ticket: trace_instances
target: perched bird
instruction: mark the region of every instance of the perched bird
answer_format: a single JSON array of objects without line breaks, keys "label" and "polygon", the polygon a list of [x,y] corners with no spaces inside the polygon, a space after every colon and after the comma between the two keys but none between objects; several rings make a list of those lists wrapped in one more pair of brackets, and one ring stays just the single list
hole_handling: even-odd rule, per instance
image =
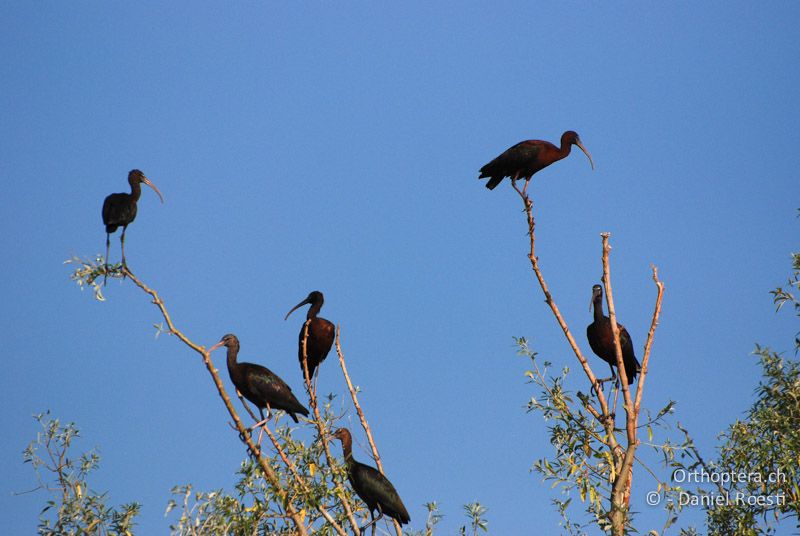
[{"label": "perched bird", "polygon": [[122,264],[126,265],[124,246],[125,233],[128,225],[134,221],[137,214],[137,203],[141,194],[141,183],[145,183],[155,191],[163,204],[163,197],[157,187],[138,169],[129,171],[128,180],[131,187],[131,193],[116,193],[108,195],[103,202],[102,217],[107,233],[105,264],[107,272],[110,241],[110,234],[115,232],[121,225],[122,229],[121,240],[122,258]]},{"label": "perched bird", "polygon": [[[292,312],[306,304],[312,304],[307,313],[308,331],[306,343],[306,351],[309,379],[313,378],[316,369],[327,356],[332,346],[335,335],[335,327],[333,323],[326,319],[317,316],[324,302],[324,295],[318,291],[312,291],[305,299],[290,310],[285,317],[285,321]],[[303,372],[303,344],[305,328],[305,324],[300,329],[299,337],[298,358]]]},{"label": "perched bird", "polygon": [[[594,285],[592,289],[592,300],[590,305],[594,310],[594,320],[587,328],[587,338],[593,352],[599,357],[609,364],[612,374],[611,378],[597,379],[598,383],[617,379],[614,369],[617,364],[614,340],[610,319],[604,315],[602,301],[603,291],[601,285]],[[636,357],[630,335],[625,327],[617,322],[624,366],[629,385],[633,382],[636,376],[642,369]]]},{"label": "perched bird", "polygon": [[523,141],[513,146],[481,168],[479,178],[490,178],[486,185],[489,190],[493,189],[506,177],[510,177],[514,182],[518,179],[526,179],[525,189],[527,189],[528,182],[534,174],[553,163],[566,157],[570,154],[572,145],[577,145],[589,158],[592,169],[594,169],[592,157],[582,143],[577,133],[573,131],[566,131],[561,137],[561,147],[559,148],[547,141],[537,140],[531,140]]},{"label": "perched bird", "polygon": [[[410,522],[410,517],[400,497],[391,482],[381,473],[377,469],[354,460],[352,453],[352,438],[350,432],[347,428],[339,428],[332,437],[341,441],[349,481],[356,493],[366,504],[370,512],[371,522],[360,529],[362,532],[372,525],[372,533],[376,532],[374,524],[385,515],[396,520],[402,525]],[[378,510],[380,515],[375,519],[374,510]]]},{"label": "perched bird", "polygon": [[270,409],[285,410],[294,421],[298,422],[297,414],[307,416],[309,412],[294,396],[290,387],[279,377],[267,368],[257,364],[237,362],[237,357],[240,347],[239,339],[233,334],[226,334],[218,343],[209,349],[209,353],[222,346],[227,347],[227,366],[230,378],[235,387],[245,398],[258,407],[262,420],[257,426],[266,421],[269,417],[265,418],[263,410],[267,409],[269,415]]}]

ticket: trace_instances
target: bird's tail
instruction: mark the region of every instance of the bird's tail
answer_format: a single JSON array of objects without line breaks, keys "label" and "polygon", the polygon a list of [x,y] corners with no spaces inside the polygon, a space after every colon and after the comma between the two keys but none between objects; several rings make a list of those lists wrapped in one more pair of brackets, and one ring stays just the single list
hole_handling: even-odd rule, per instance
[{"label": "bird's tail", "polygon": [[296,415],[296,414],[300,414],[308,418],[309,413],[308,409],[298,402],[293,409],[286,411],[289,415],[294,421],[296,423],[300,423]]},{"label": "bird's tail", "polygon": [[636,357],[634,355],[632,362],[628,361],[625,363],[626,373],[628,380],[629,385],[632,384],[636,377],[641,371],[641,365]]},{"label": "bird's tail", "polygon": [[504,177],[500,176],[494,176],[490,178],[490,179],[486,184],[486,188],[493,190],[496,186],[500,184]]}]

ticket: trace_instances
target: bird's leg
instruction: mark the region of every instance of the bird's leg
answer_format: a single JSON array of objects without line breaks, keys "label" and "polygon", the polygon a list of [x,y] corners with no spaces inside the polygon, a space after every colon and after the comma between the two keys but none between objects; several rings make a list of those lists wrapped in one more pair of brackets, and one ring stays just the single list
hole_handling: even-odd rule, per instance
[{"label": "bird's leg", "polygon": [[529,177],[525,179],[525,184],[522,190],[523,196],[525,196],[531,179],[530,177]]},{"label": "bird's leg", "polygon": [[264,413],[262,408],[259,408],[259,412],[262,420],[258,422],[252,426],[250,428],[251,431],[257,428],[262,426],[266,423],[268,422],[271,417],[271,415],[269,405],[267,405],[267,417],[264,417]]},{"label": "bird's leg", "polygon": [[617,380],[616,374],[613,368],[613,366],[609,365],[611,370],[612,376],[608,378],[599,378],[595,380],[595,386],[591,389],[594,389],[596,394],[596,389],[602,387],[605,382]]},{"label": "bird's leg", "polygon": [[108,260],[110,244],[110,233],[107,232],[106,249],[105,262],[104,269],[105,267],[104,280],[104,286],[105,286],[107,282],[108,268]]},{"label": "bird's leg", "polygon": [[260,446],[263,434],[263,426],[268,422],[271,417],[269,404],[267,407],[267,418],[264,417],[264,413],[262,408],[259,408],[259,412],[262,420],[257,423],[250,428],[250,432],[251,431],[257,428],[261,428],[259,433],[258,440],[258,444],[260,448]]},{"label": "bird's leg", "polygon": [[615,386],[618,390],[620,386],[619,379],[614,370],[613,365],[609,364],[610,369],[612,373],[612,375],[611,380],[615,381]]},{"label": "bird's leg", "polygon": [[367,528],[372,527],[372,531],[371,532],[373,536],[374,536],[375,532],[375,525],[384,515],[380,506],[376,506],[379,512],[379,515],[376,519],[372,510],[370,510],[371,520],[368,524],[360,528],[359,531],[363,533]]},{"label": "bird's leg", "polygon": [[[126,269],[127,265],[125,257],[124,246],[125,234],[127,226],[123,226],[121,237],[121,241],[122,261],[122,266]],[[125,276],[125,274],[123,270],[123,279]]]}]

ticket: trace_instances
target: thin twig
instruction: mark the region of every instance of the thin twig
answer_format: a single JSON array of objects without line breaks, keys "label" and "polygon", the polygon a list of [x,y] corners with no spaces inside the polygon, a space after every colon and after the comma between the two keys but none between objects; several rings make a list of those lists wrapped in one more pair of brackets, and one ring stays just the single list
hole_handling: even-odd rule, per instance
[{"label": "thin twig", "polygon": [[366,420],[365,416],[357,398],[357,394],[347,370],[343,354],[340,343],[340,336],[341,328],[337,324],[337,329],[335,343],[339,363],[346,381],[352,400],[358,414],[361,425],[365,432],[372,451],[372,456],[375,461],[380,472],[384,474],[381,458],[369,426]]},{"label": "thin twig", "polygon": [[198,345],[190,340],[179,330],[175,326],[163,302],[155,290],[151,289],[136,277],[127,267],[123,267],[123,273],[129,277],[136,285],[153,298],[153,302],[161,313],[171,333],[201,356],[206,367],[210,374],[219,394],[236,426],[241,438],[257,461],[267,479],[276,490],[279,503],[284,505],[289,516],[294,523],[299,535],[304,536],[308,534],[305,524],[288,499],[286,490],[282,486],[280,480],[267,461],[261,454],[260,448],[255,444],[250,436],[249,431],[243,424],[228,395],[205,347]]},{"label": "thin twig", "polygon": [[[341,348],[340,339],[341,328],[337,324],[335,343],[338,359],[350,393],[352,401],[357,411],[362,426],[367,436],[372,452],[373,457],[380,473],[385,475],[380,456],[369,425],[357,398],[357,394],[347,370],[343,353]],[[392,518],[396,530],[397,536],[402,536],[402,529],[399,523],[396,519]]]},{"label": "thin twig", "polygon": [[641,375],[638,383],[634,407],[634,414],[638,422],[640,405],[649,363],[650,355],[656,329],[658,325],[660,316],[664,291],[664,284],[658,279],[658,268],[652,265],[653,280],[657,288],[657,296],[653,314],[644,349],[644,354],[641,366]]}]

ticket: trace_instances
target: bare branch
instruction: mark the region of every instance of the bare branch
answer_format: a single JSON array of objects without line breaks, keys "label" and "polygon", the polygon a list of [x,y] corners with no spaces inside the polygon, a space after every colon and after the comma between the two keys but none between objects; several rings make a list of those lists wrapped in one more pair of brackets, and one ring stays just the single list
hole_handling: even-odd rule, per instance
[{"label": "bare branch", "polygon": [[229,397],[225,390],[217,370],[214,367],[209,354],[204,347],[193,342],[175,327],[163,302],[155,290],[151,289],[136,277],[127,267],[122,267],[124,274],[128,277],[141,289],[153,298],[153,302],[161,313],[171,333],[201,356],[206,367],[209,372],[221,398],[227,409],[243,442],[247,445],[248,449],[256,459],[266,478],[276,488],[279,501],[284,504],[288,515],[293,522],[299,535],[303,536],[307,535],[307,529],[301,517],[294,509],[279,479],[267,461],[261,454],[260,448],[253,442],[248,429],[244,426]]},{"label": "bare branch", "polygon": [[641,374],[638,383],[634,408],[634,413],[638,422],[640,407],[645,381],[648,370],[650,355],[656,329],[658,325],[662,304],[664,289],[664,284],[658,279],[658,270],[656,266],[652,266],[653,280],[657,288],[657,296],[653,314],[644,349],[644,354],[641,366]]},{"label": "bare branch", "polygon": [[[341,328],[337,325],[335,344],[338,358],[344,376],[351,396],[352,401],[356,409],[362,426],[367,436],[372,451],[373,459],[375,460],[377,467],[381,474],[385,474],[383,468],[380,456],[370,428],[363,411],[358,401],[356,391],[353,385],[347,370],[343,353],[341,348],[340,339]],[[402,528],[398,521],[392,518],[395,528],[397,536],[402,536]]]},{"label": "bare branch", "polygon": [[[594,374],[588,362],[583,355],[565,321],[549,290],[538,263],[538,259],[535,253],[535,223],[532,211],[533,203],[524,191],[517,188],[516,183],[512,180],[512,186],[519,195],[524,204],[528,227],[528,233],[530,240],[530,249],[528,257],[535,275],[545,296],[545,300],[553,313],[567,340],[569,345],[580,363],[587,377],[592,385],[597,385],[597,378]],[[606,430],[610,448],[614,448],[616,444],[616,437],[614,433],[614,418],[609,410],[608,405],[602,390],[597,389],[598,400],[603,417],[600,421]]]}]

